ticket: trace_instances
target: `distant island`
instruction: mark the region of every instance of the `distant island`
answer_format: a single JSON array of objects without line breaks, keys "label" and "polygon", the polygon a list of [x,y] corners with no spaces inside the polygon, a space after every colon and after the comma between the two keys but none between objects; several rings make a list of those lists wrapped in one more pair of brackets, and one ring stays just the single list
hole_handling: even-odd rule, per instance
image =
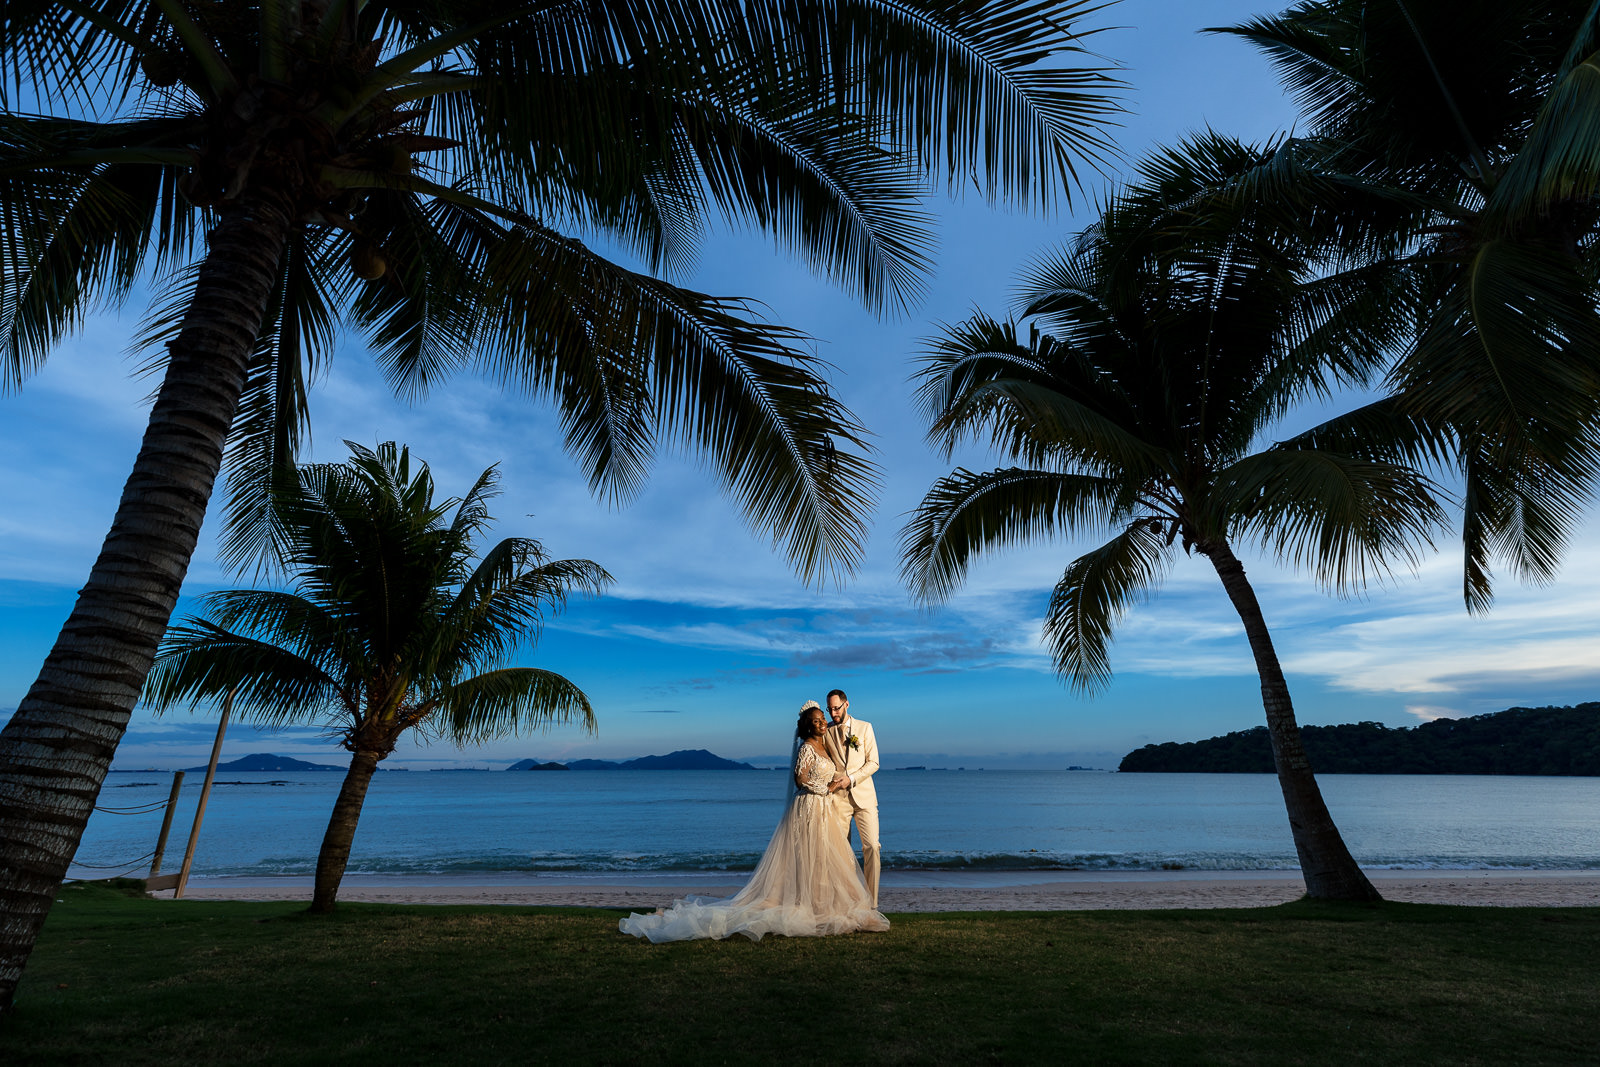
[{"label": "distant island", "polygon": [[[1460,719],[1437,719],[1409,728],[1390,728],[1376,722],[1300,727],[1307,755],[1316,773],[1572,776],[1600,776],[1600,703],[1592,702],[1569,707],[1513,708],[1504,711]],[[1121,772],[1272,773],[1274,769],[1266,726],[1193,742],[1147,745],[1126,755],[1118,768]]]},{"label": "distant island", "polygon": [[585,759],[574,760],[565,764],[526,759],[513,764],[507,769],[515,771],[538,770],[606,770],[629,769],[664,770],[756,770],[751,764],[725,759],[703,749],[675,751],[664,756],[651,755],[624,761]]},{"label": "distant island", "polygon": [[[265,753],[249,754],[234,761],[218,764],[217,771],[238,772],[330,771],[348,771],[346,766],[319,764],[303,761],[289,757]],[[203,772],[207,770],[206,765],[184,769],[188,772]]]}]

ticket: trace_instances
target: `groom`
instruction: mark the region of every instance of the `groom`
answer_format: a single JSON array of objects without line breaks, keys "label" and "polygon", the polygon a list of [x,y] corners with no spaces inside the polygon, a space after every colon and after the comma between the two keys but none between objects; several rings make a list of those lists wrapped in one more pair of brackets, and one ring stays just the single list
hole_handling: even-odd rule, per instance
[{"label": "groom", "polygon": [[879,757],[872,725],[849,715],[849,700],[843,690],[834,689],[827,694],[827,709],[833,724],[828,728],[826,743],[842,772],[835,778],[831,795],[835,816],[842,831],[848,839],[850,821],[854,819],[861,845],[863,871],[873,906],[877,908],[880,867],[879,823],[875,787],[870,777],[879,769]]}]

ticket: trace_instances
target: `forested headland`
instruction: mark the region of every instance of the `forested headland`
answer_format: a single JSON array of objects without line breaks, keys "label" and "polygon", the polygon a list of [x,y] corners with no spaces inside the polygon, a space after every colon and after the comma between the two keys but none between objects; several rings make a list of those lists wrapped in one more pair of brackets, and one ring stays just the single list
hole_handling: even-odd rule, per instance
[{"label": "forested headland", "polygon": [[[1316,773],[1552,775],[1579,776],[1600,775],[1600,701],[1565,707],[1517,708],[1468,718],[1432,720],[1410,728],[1391,728],[1377,722],[1301,727],[1306,752]],[[1268,730],[1263,726],[1194,742],[1147,745],[1126,755],[1118,768],[1125,772],[1274,773]]]}]

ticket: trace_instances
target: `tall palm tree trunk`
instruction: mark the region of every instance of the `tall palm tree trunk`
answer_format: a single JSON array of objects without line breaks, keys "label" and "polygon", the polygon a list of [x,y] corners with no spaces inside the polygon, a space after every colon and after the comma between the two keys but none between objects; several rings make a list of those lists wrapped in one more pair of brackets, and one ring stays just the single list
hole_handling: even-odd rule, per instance
[{"label": "tall palm tree trunk", "polygon": [[382,754],[374,750],[358,749],[354,754],[331,815],[319,853],[315,875],[313,898],[309,911],[316,913],[328,913],[334,910],[338,890],[344,874],[367,791]]},{"label": "tall palm tree trunk", "polygon": [[214,230],[181,331],[170,346],[168,367],[135,463],[101,552],[41,672],[0,735],[0,1012],[10,1009],[23,968],[80,839],[174,607],[195,547],[244,382],[247,362],[257,339],[291,225],[291,214],[276,197],[259,196],[232,204]]},{"label": "tall palm tree trunk", "polygon": [[1351,901],[1374,901],[1382,899],[1350,854],[1326,806],[1304,749],[1288,689],[1259,604],[1241,563],[1224,540],[1197,546],[1210,558],[1245,627],[1258,670],[1274,762],[1309,898]]}]

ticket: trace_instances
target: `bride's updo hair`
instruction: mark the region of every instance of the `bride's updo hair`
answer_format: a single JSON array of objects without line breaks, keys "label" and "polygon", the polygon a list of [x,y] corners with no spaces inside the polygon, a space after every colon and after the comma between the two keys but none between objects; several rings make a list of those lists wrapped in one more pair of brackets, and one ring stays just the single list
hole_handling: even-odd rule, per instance
[{"label": "bride's updo hair", "polygon": [[797,722],[796,737],[803,741],[822,734],[822,730],[813,728],[811,717],[811,711],[822,712],[821,706],[815,700],[808,700],[801,707]]}]

